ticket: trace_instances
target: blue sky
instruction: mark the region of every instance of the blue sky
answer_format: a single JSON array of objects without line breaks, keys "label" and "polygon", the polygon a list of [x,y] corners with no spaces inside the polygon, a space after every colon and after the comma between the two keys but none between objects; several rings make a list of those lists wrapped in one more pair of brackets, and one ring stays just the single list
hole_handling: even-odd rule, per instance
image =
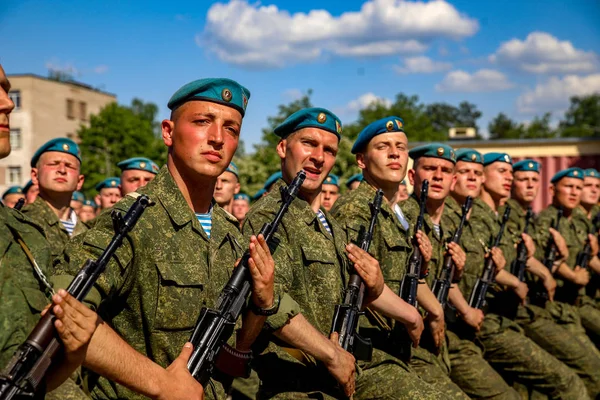
[{"label": "blue sky", "polygon": [[397,93],[416,94],[425,102],[441,101],[456,104],[465,99],[477,104],[484,114],[479,126],[485,129],[488,121],[501,111],[520,121],[528,121],[546,111],[552,111],[557,120],[568,105],[568,97],[600,92],[600,6],[597,1],[453,1],[407,2],[395,0],[295,2],[289,1],[192,1],[160,2],[89,1],[85,2],[5,0],[0,11],[0,61],[8,73],[33,73],[46,75],[49,68],[72,70],[77,79],[117,95],[120,102],[127,105],[134,96],[159,104],[162,119],[168,115],[166,104],[172,93],[188,81],[205,77],[226,77],[238,80],[252,91],[242,134],[248,150],[259,141],[268,116],[276,112],[277,105],[292,99],[308,89],[313,89],[313,104],[334,110],[344,122],[353,122],[359,109],[374,101],[391,101]]}]

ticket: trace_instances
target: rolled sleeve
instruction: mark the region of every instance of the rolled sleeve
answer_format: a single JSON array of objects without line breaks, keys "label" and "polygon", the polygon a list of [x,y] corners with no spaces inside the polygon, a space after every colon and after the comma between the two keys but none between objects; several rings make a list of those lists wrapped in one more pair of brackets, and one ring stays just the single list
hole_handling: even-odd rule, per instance
[{"label": "rolled sleeve", "polygon": [[278,312],[272,316],[268,317],[265,323],[266,327],[269,331],[276,331],[280,329],[287,324],[290,319],[302,312],[300,305],[287,293],[283,293],[279,298],[279,303]]}]

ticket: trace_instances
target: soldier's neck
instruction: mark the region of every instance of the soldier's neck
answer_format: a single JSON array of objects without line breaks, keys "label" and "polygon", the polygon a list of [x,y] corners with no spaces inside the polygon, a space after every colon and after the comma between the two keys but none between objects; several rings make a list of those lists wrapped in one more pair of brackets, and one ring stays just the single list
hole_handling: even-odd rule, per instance
[{"label": "soldier's neck", "polygon": [[[466,200],[466,196],[464,197],[459,195],[455,193],[451,193],[451,197],[462,207]],[[467,220],[469,220],[471,213],[473,208],[472,207],[469,210],[468,214],[467,212]]]},{"label": "soldier's neck", "polygon": [[311,192],[306,192],[301,189],[298,195],[299,198],[307,202],[313,211],[316,213],[319,211],[321,205],[320,196],[320,192],[315,193]]},{"label": "soldier's neck", "polygon": [[395,183],[387,185],[379,182],[375,182],[370,176],[363,172],[364,176],[364,180],[372,187],[376,189],[381,189],[384,194],[384,198],[387,203],[392,206],[398,202],[399,186],[400,182]]},{"label": "soldier's neck", "polygon": [[580,205],[585,212],[588,218],[592,218],[596,216],[592,215],[592,209],[594,206],[594,204],[588,204],[580,203]]},{"label": "soldier's neck", "polygon": [[177,167],[170,156],[167,163],[170,173],[189,207],[196,213],[208,213],[211,206],[214,190],[216,183],[216,178],[208,176],[202,176],[198,174],[185,174],[177,168]]},{"label": "soldier's neck", "polygon": [[519,199],[515,197],[511,198],[516,201],[522,209],[523,210],[525,211],[531,206],[532,202],[528,202],[521,199]]},{"label": "soldier's neck", "polygon": [[219,203],[219,206],[224,210],[231,214],[232,214],[233,210],[233,199],[232,199],[228,202],[223,204]]},{"label": "soldier's neck", "polygon": [[487,191],[486,191],[484,187],[480,195],[480,199],[490,207],[493,211],[497,213],[499,207],[501,206],[500,199],[495,199],[492,195],[492,194]]},{"label": "soldier's neck", "polygon": [[427,212],[431,219],[434,224],[439,225],[440,223],[444,208],[444,201],[440,201],[434,200],[429,199],[426,204]]},{"label": "soldier's neck", "polygon": [[46,203],[56,216],[61,220],[68,220],[70,216],[71,211],[70,204],[72,194],[67,193],[53,196],[50,196],[42,190],[40,190],[39,197],[46,202]]},{"label": "soldier's neck", "polygon": [[570,209],[563,206],[555,199],[554,198],[552,204],[557,208],[561,207],[561,205],[563,210],[562,214],[564,218],[570,219],[573,211],[573,209]]}]

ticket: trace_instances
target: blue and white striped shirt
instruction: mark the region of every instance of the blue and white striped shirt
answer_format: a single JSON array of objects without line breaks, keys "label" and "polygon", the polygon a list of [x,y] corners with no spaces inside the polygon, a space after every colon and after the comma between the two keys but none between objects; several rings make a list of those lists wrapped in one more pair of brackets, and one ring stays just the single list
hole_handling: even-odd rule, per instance
[{"label": "blue and white striped shirt", "polygon": [[210,239],[211,235],[212,223],[212,206],[208,213],[195,213],[196,216],[201,226],[205,232],[209,239]]},{"label": "blue and white striped shirt", "polygon": [[70,212],[69,219],[67,220],[63,220],[61,219],[60,221],[69,234],[69,236],[72,236],[75,227],[77,222],[77,216],[73,209]]},{"label": "blue and white striped shirt", "polygon": [[329,234],[333,234],[332,233],[331,229],[326,219],[325,214],[321,211],[323,210],[318,210],[317,212],[317,216],[319,220],[323,226]]}]

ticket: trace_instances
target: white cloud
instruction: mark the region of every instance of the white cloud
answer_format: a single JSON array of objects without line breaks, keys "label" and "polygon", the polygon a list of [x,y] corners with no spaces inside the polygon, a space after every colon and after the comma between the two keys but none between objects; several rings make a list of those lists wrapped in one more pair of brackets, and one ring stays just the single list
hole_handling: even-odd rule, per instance
[{"label": "white cloud", "polygon": [[97,74],[103,74],[107,72],[109,68],[107,65],[99,65],[94,68],[94,72]]},{"label": "white cloud", "polygon": [[443,62],[435,61],[425,56],[419,56],[415,57],[404,58],[404,66],[394,66],[394,70],[398,73],[403,74],[427,74],[439,72],[446,71],[452,68],[452,64],[447,62]]},{"label": "white cloud", "polygon": [[570,41],[559,41],[556,37],[544,32],[531,32],[524,41],[515,38],[501,44],[496,53],[488,57],[491,62],[514,67],[532,73],[583,73],[595,71],[598,67],[598,56],[594,53],[576,49]]},{"label": "white cloud", "polygon": [[303,97],[304,93],[300,89],[294,88],[287,90],[283,92],[282,97],[283,97],[285,101],[289,101],[289,102],[297,100]]},{"label": "white cloud", "polygon": [[373,105],[381,104],[387,107],[392,106],[392,101],[389,99],[377,96],[374,93],[370,92],[364,94],[353,100],[344,106],[336,109],[336,113],[347,115],[356,113],[363,109],[367,108]]},{"label": "white cloud", "polygon": [[478,22],[459,12],[455,7],[443,0],[436,0],[428,2],[409,2],[402,0],[367,0],[358,11],[346,12],[334,17],[327,10],[314,10],[292,14],[273,5],[264,6],[259,3],[250,4],[245,0],[232,0],[228,3],[215,3],[208,10],[204,32],[196,37],[196,44],[216,54],[222,61],[246,67],[275,68],[297,63],[315,61],[325,53],[346,57],[366,57],[396,54],[417,53],[425,51],[433,40],[440,38],[460,39],[474,35],[479,27]]},{"label": "white cloud", "polygon": [[507,90],[514,86],[503,73],[495,70],[485,69],[481,69],[471,74],[461,70],[450,71],[445,77],[442,82],[436,85],[436,90],[440,92],[489,92]]},{"label": "white cloud", "polygon": [[570,97],[575,96],[583,96],[596,93],[600,93],[600,74],[593,74],[583,77],[573,75],[569,75],[562,78],[554,77],[550,78],[546,83],[539,84],[533,89],[528,90],[518,97],[517,102],[517,107],[519,112],[525,114],[534,114],[539,112],[556,111],[563,111],[567,109],[569,105]]}]

